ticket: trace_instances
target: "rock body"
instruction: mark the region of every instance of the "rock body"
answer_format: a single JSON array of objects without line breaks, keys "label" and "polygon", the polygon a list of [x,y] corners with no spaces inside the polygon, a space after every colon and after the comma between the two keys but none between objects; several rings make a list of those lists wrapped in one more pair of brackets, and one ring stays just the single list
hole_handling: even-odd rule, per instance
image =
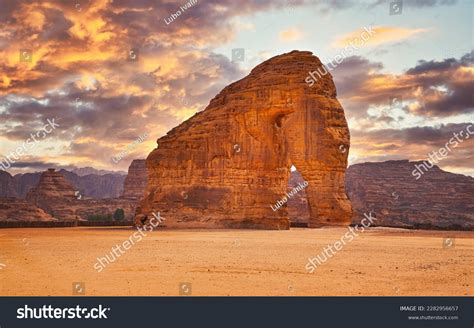
[{"label": "rock body", "polygon": [[27,202],[23,199],[16,198],[10,197],[0,197],[0,221],[54,221],[55,219],[47,213],[34,205]]},{"label": "rock body", "polygon": [[196,228],[240,228],[289,229],[287,203],[275,211],[271,207],[285,194],[290,173],[290,168],[293,164],[309,184],[305,190],[308,198],[309,216],[308,227],[318,227],[328,225],[348,225],[352,215],[351,206],[344,189],[344,177],[347,164],[347,154],[350,140],[349,132],[343,109],[336,98],[336,89],[330,74],[323,76],[311,88],[305,81],[310,71],[323,70],[321,61],[310,52],[293,51],[270,59],[255,67],[248,76],[224,88],[210,103],[204,111],[198,113],[158,140],[159,147],[150,153],[146,161],[149,180],[146,195],[137,211],[136,223],[141,224],[158,212],[165,218],[167,227]]},{"label": "rock body", "polygon": [[125,218],[129,220],[133,217],[136,205],[135,201],[120,198],[108,199],[88,199],[68,181],[66,179],[61,172],[58,172],[53,169],[49,169],[41,175],[38,185],[30,190],[25,198],[28,202],[37,206],[55,218],[62,220],[84,220],[93,215],[112,215],[118,208],[122,208],[125,213]]},{"label": "rock body", "polygon": [[147,174],[146,161],[143,159],[137,159],[132,161],[131,165],[129,166],[128,173],[125,179],[122,197],[132,199],[140,200],[144,197],[148,179]]},{"label": "rock body", "polygon": [[388,161],[380,163],[366,163],[353,165],[348,168],[346,176],[346,189],[354,209],[353,223],[359,223],[365,213],[372,211],[377,219],[374,224],[384,226],[411,227],[418,228],[461,229],[474,230],[474,178],[441,170],[438,166],[434,166],[423,174],[418,180],[411,174],[421,162],[410,162],[406,160],[401,161]]}]

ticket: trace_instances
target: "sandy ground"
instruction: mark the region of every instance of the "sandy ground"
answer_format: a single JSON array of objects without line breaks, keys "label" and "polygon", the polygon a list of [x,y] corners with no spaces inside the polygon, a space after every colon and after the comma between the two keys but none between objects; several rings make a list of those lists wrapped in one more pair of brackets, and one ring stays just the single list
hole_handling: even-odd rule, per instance
[{"label": "sandy ground", "polygon": [[[130,228],[98,228],[83,227],[47,229],[0,229],[0,295],[74,295],[73,283],[78,282],[85,284],[85,295],[178,295],[182,294],[203,295],[474,295],[474,232],[449,232],[411,231],[398,229],[374,228],[362,233],[310,275],[305,268],[308,258],[317,256],[326,245],[340,239],[347,229],[343,228],[309,229],[294,229],[286,231],[224,230],[208,231],[185,230],[175,231],[156,231],[151,233],[99,273],[93,267],[97,257],[105,256],[115,244],[121,244],[135,231]],[[444,237],[453,237],[454,246],[443,247]],[[188,288],[179,289],[181,283],[189,284]]]}]

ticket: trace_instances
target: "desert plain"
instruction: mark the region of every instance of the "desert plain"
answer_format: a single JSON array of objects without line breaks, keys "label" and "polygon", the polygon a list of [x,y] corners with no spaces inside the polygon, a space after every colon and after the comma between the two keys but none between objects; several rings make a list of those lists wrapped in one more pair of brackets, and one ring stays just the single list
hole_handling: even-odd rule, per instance
[{"label": "desert plain", "polygon": [[[311,273],[304,269],[309,257],[314,258],[328,245],[341,238],[348,228],[328,228],[316,229],[294,228],[280,231],[248,230],[163,230],[151,232],[99,273],[93,267],[98,258],[110,253],[112,246],[123,243],[135,230],[128,227],[79,227],[71,228],[0,229],[0,296],[76,296],[78,291],[73,290],[73,284],[82,283],[81,296],[168,296],[183,295],[182,286],[187,286],[185,295],[200,296],[332,296],[394,295],[461,296],[474,295],[474,232],[434,231],[410,230],[387,228],[369,228]],[[446,246],[445,238],[450,238],[450,243]]]}]

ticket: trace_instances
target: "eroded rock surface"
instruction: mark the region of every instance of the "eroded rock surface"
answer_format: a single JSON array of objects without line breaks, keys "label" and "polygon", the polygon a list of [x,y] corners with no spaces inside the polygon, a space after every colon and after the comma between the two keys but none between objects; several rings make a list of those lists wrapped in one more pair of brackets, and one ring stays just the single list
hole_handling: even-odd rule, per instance
[{"label": "eroded rock surface", "polygon": [[309,184],[306,190],[310,212],[309,227],[317,227],[327,225],[346,225],[350,223],[351,206],[344,189],[344,180],[349,144],[349,132],[342,107],[336,98],[336,89],[330,74],[322,77],[310,88],[305,81],[308,73],[322,67],[321,61],[310,52],[293,51],[270,59],[254,68],[248,76],[224,88],[210,103],[208,107],[180,125],[158,140],[159,147],[150,153],[146,161],[149,181],[145,196],[135,218],[138,225],[150,218],[153,212],[160,212],[168,227],[197,228],[244,228],[287,229],[289,224],[287,204],[275,211],[270,207],[285,195],[292,163],[298,170]]},{"label": "eroded rock surface", "polygon": [[444,171],[435,165],[421,176],[418,180],[412,175],[415,165],[419,165],[423,162],[410,162],[406,160],[400,161],[388,161],[380,163],[365,163],[352,165],[348,168],[346,176],[346,189],[354,209],[353,223],[359,223],[365,213],[374,212],[377,219],[375,225],[426,228],[474,229],[474,178]]}]

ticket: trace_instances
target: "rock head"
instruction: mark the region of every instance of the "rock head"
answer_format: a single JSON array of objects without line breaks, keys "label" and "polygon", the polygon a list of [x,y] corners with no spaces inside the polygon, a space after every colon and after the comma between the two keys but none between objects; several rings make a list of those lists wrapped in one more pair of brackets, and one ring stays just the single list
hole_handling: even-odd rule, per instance
[{"label": "rock head", "polygon": [[160,212],[168,227],[195,228],[240,228],[289,229],[289,222],[286,203],[276,211],[271,207],[285,196],[291,165],[295,166],[308,184],[306,190],[310,214],[309,227],[349,224],[352,210],[344,188],[344,181],[350,137],[343,109],[336,97],[336,89],[330,74],[322,76],[311,88],[305,81],[309,73],[323,67],[321,61],[310,52],[293,51],[270,59],[255,67],[248,76],[224,88],[210,103],[204,111],[198,113],[158,140],[159,147],[150,153],[146,161],[149,181],[145,197],[137,211],[136,223],[145,222],[155,212]]}]

